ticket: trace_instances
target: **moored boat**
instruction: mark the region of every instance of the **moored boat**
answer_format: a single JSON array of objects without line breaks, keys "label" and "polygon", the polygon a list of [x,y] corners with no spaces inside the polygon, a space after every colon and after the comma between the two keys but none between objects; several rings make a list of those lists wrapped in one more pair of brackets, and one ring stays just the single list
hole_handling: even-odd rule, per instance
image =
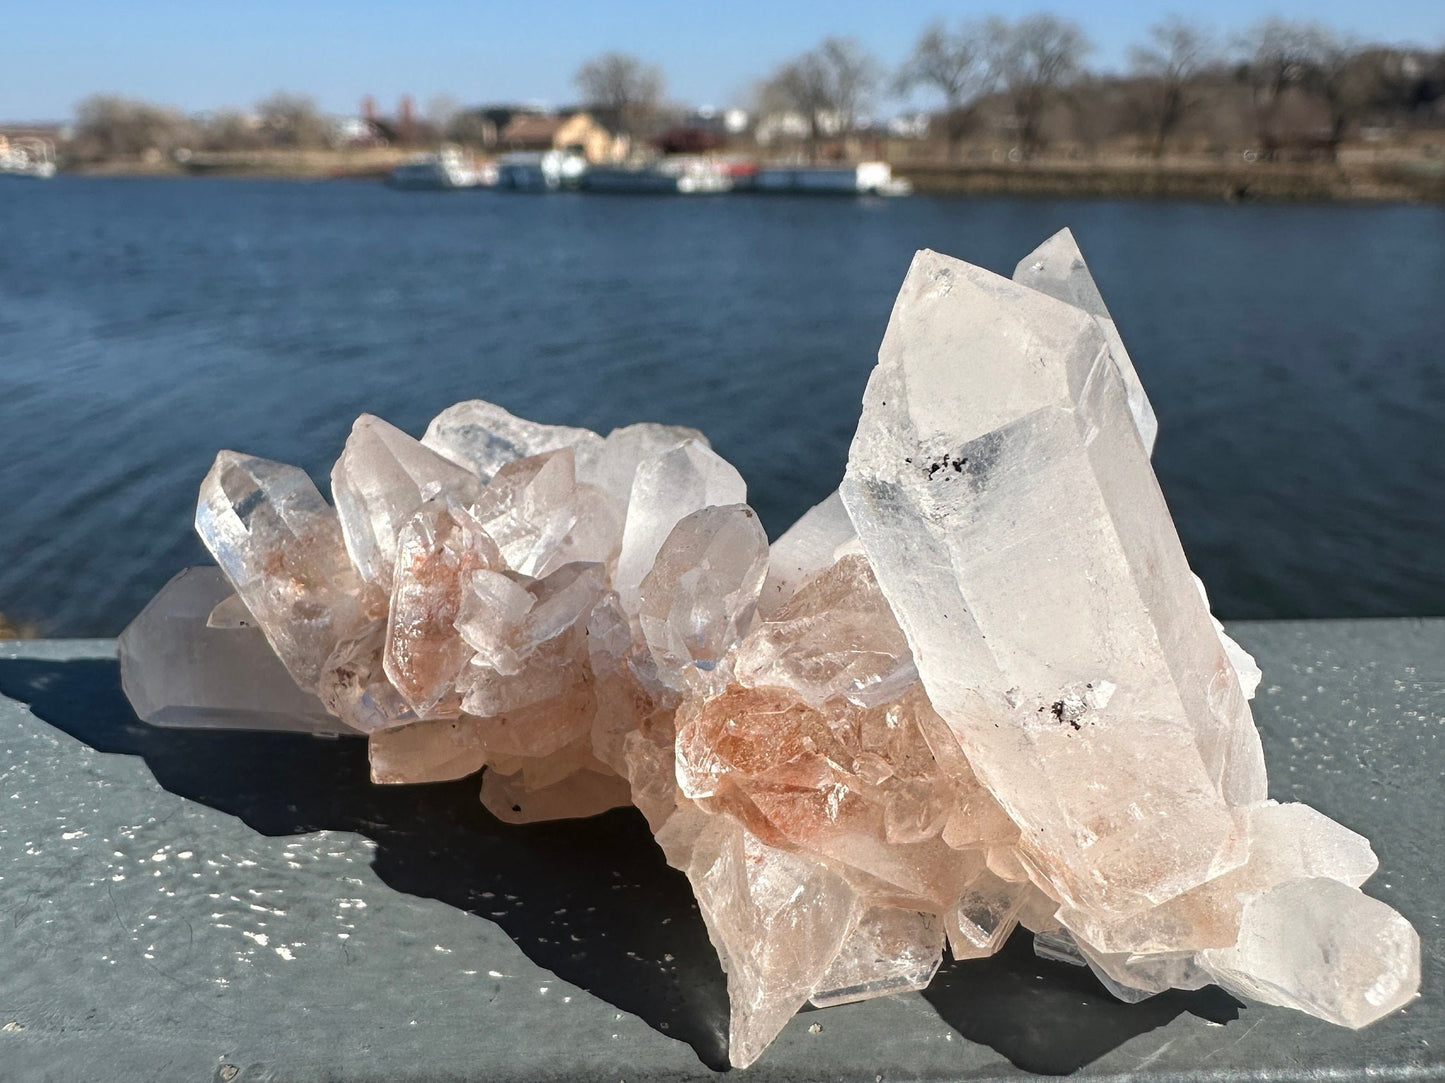
[{"label": "moored boat", "polygon": [[553,150],[542,152],[514,152],[501,155],[496,161],[497,176],[495,187],[504,190],[531,192],[550,192],[578,187],[588,168],[586,160],[580,155],[569,151]]},{"label": "moored boat", "polygon": [[642,166],[589,167],[582,181],[583,189],[591,192],[629,194],[718,194],[732,190],[732,179],[723,165],[706,158],[675,156]]},{"label": "moored boat", "polygon": [[388,178],[388,183],[395,188],[411,190],[450,190],[476,187],[483,180],[478,170],[454,147],[447,147],[435,153],[418,155],[396,166]]},{"label": "moored boat", "polygon": [[899,196],[911,193],[912,187],[908,180],[893,177],[889,164],[881,161],[869,161],[852,165],[822,166],[762,165],[749,178],[748,190],[765,193]]},{"label": "moored boat", "polygon": [[47,179],[55,176],[56,168],[53,144],[49,140],[30,136],[10,138],[0,134],[0,175],[36,179]]}]

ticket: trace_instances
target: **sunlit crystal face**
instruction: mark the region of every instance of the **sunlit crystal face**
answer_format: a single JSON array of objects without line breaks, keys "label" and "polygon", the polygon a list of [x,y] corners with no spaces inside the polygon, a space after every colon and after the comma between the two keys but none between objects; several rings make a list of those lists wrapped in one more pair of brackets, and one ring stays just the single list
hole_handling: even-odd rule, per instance
[{"label": "sunlit crystal face", "polygon": [[935,253],[919,253],[900,292],[868,389],[842,487],[769,546],[738,474],[695,430],[641,423],[608,434],[525,421],[488,402],[462,402],[437,416],[420,443],[376,417],[359,418],[332,475],[333,508],[298,468],[222,451],[202,487],[196,526],[219,566],[177,576],[120,639],[123,681],[136,711],[152,723],[368,734],[371,776],[379,784],[439,782],[481,773],[480,801],[507,823],[589,815],[630,802],[644,814],[669,862],[687,875],[728,979],[732,1063],[754,1062],[797,1009],[925,987],[948,947],[959,961],[995,953],[1018,925],[1034,932],[1038,952],[1086,966],[1126,1001],[1214,981],[1239,994],[1359,1027],[1411,1000],[1419,986],[1420,941],[1403,917],[1357,890],[1377,866],[1367,841],[1304,805],[1267,802],[1262,752],[1248,706],[1260,671],[1210,616],[1202,587],[1190,572],[1148,459],[1157,425],[1136,370],[1067,230],[1024,258],[1011,282]]}]

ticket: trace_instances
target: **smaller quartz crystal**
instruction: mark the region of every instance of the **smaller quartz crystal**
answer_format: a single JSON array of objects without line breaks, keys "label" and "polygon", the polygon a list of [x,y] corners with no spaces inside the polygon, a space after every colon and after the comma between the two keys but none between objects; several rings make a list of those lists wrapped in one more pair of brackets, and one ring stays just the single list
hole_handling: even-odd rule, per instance
[{"label": "smaller quartz crystal", "polygon": [[196,567],[180,571],[127,627],[118,644],[123,689],[139,717],[154,725],[182,728],[231,728],[328,733],[356,732],[327,711],[319,699],[296,685],[218,567]]}]

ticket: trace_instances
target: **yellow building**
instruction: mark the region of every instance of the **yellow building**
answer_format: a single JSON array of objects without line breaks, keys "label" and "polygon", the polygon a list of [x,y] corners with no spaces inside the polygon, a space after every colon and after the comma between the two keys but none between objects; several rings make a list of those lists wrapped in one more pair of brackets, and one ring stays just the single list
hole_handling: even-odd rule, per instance
[{"label": "yellow building", "polygon": [[570,150],[583,156],[590,163],[616,162],[625,159],[629,150],[627,138],[610,130],[585,110],[561,114],[522,113],[513,116],[498,134],[498,149],[512,151]]}]

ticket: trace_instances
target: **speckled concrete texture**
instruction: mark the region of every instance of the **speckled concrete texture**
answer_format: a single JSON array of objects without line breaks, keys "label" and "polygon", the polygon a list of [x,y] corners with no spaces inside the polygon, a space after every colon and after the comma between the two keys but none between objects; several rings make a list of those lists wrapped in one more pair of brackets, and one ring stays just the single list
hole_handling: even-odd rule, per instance
[{"label": "speckled concrete texture", "polygon": [[[422,787],[371,787],[360,741],[283,735],[162,731],[138,723],[121,694],[110,640],[0,644],[0,1080],[689,1080],[715,1077],[725,1062],[726,1003],[721,975],[683,878],[665,866],[638,815],[623,809],[587,822],[511,827],[495,823],[476,802],[476,780]],[[1266,674],[1256,706],[1276,799],[1306,801],[1373,840],[1382,868],[1365,889],[1402,911],[1420,931],[1425,953],[1423,996],[1404,1011],[1358,1033],[1283,1010],[1242,1004],[1216,990],[1167,994],[1131,1007],[1113,1001],[1086,972],[1036,960],[1023,936],[994,959],[946,966],[927,992],[799,1014],[745,1080],[986,1080],[1040,1072],[1154,1080],[1445,1079],[1445,972],[1441,861],[1445,824],[1445,620],[1238,624],[1230,629],[1260,660]]]}]

